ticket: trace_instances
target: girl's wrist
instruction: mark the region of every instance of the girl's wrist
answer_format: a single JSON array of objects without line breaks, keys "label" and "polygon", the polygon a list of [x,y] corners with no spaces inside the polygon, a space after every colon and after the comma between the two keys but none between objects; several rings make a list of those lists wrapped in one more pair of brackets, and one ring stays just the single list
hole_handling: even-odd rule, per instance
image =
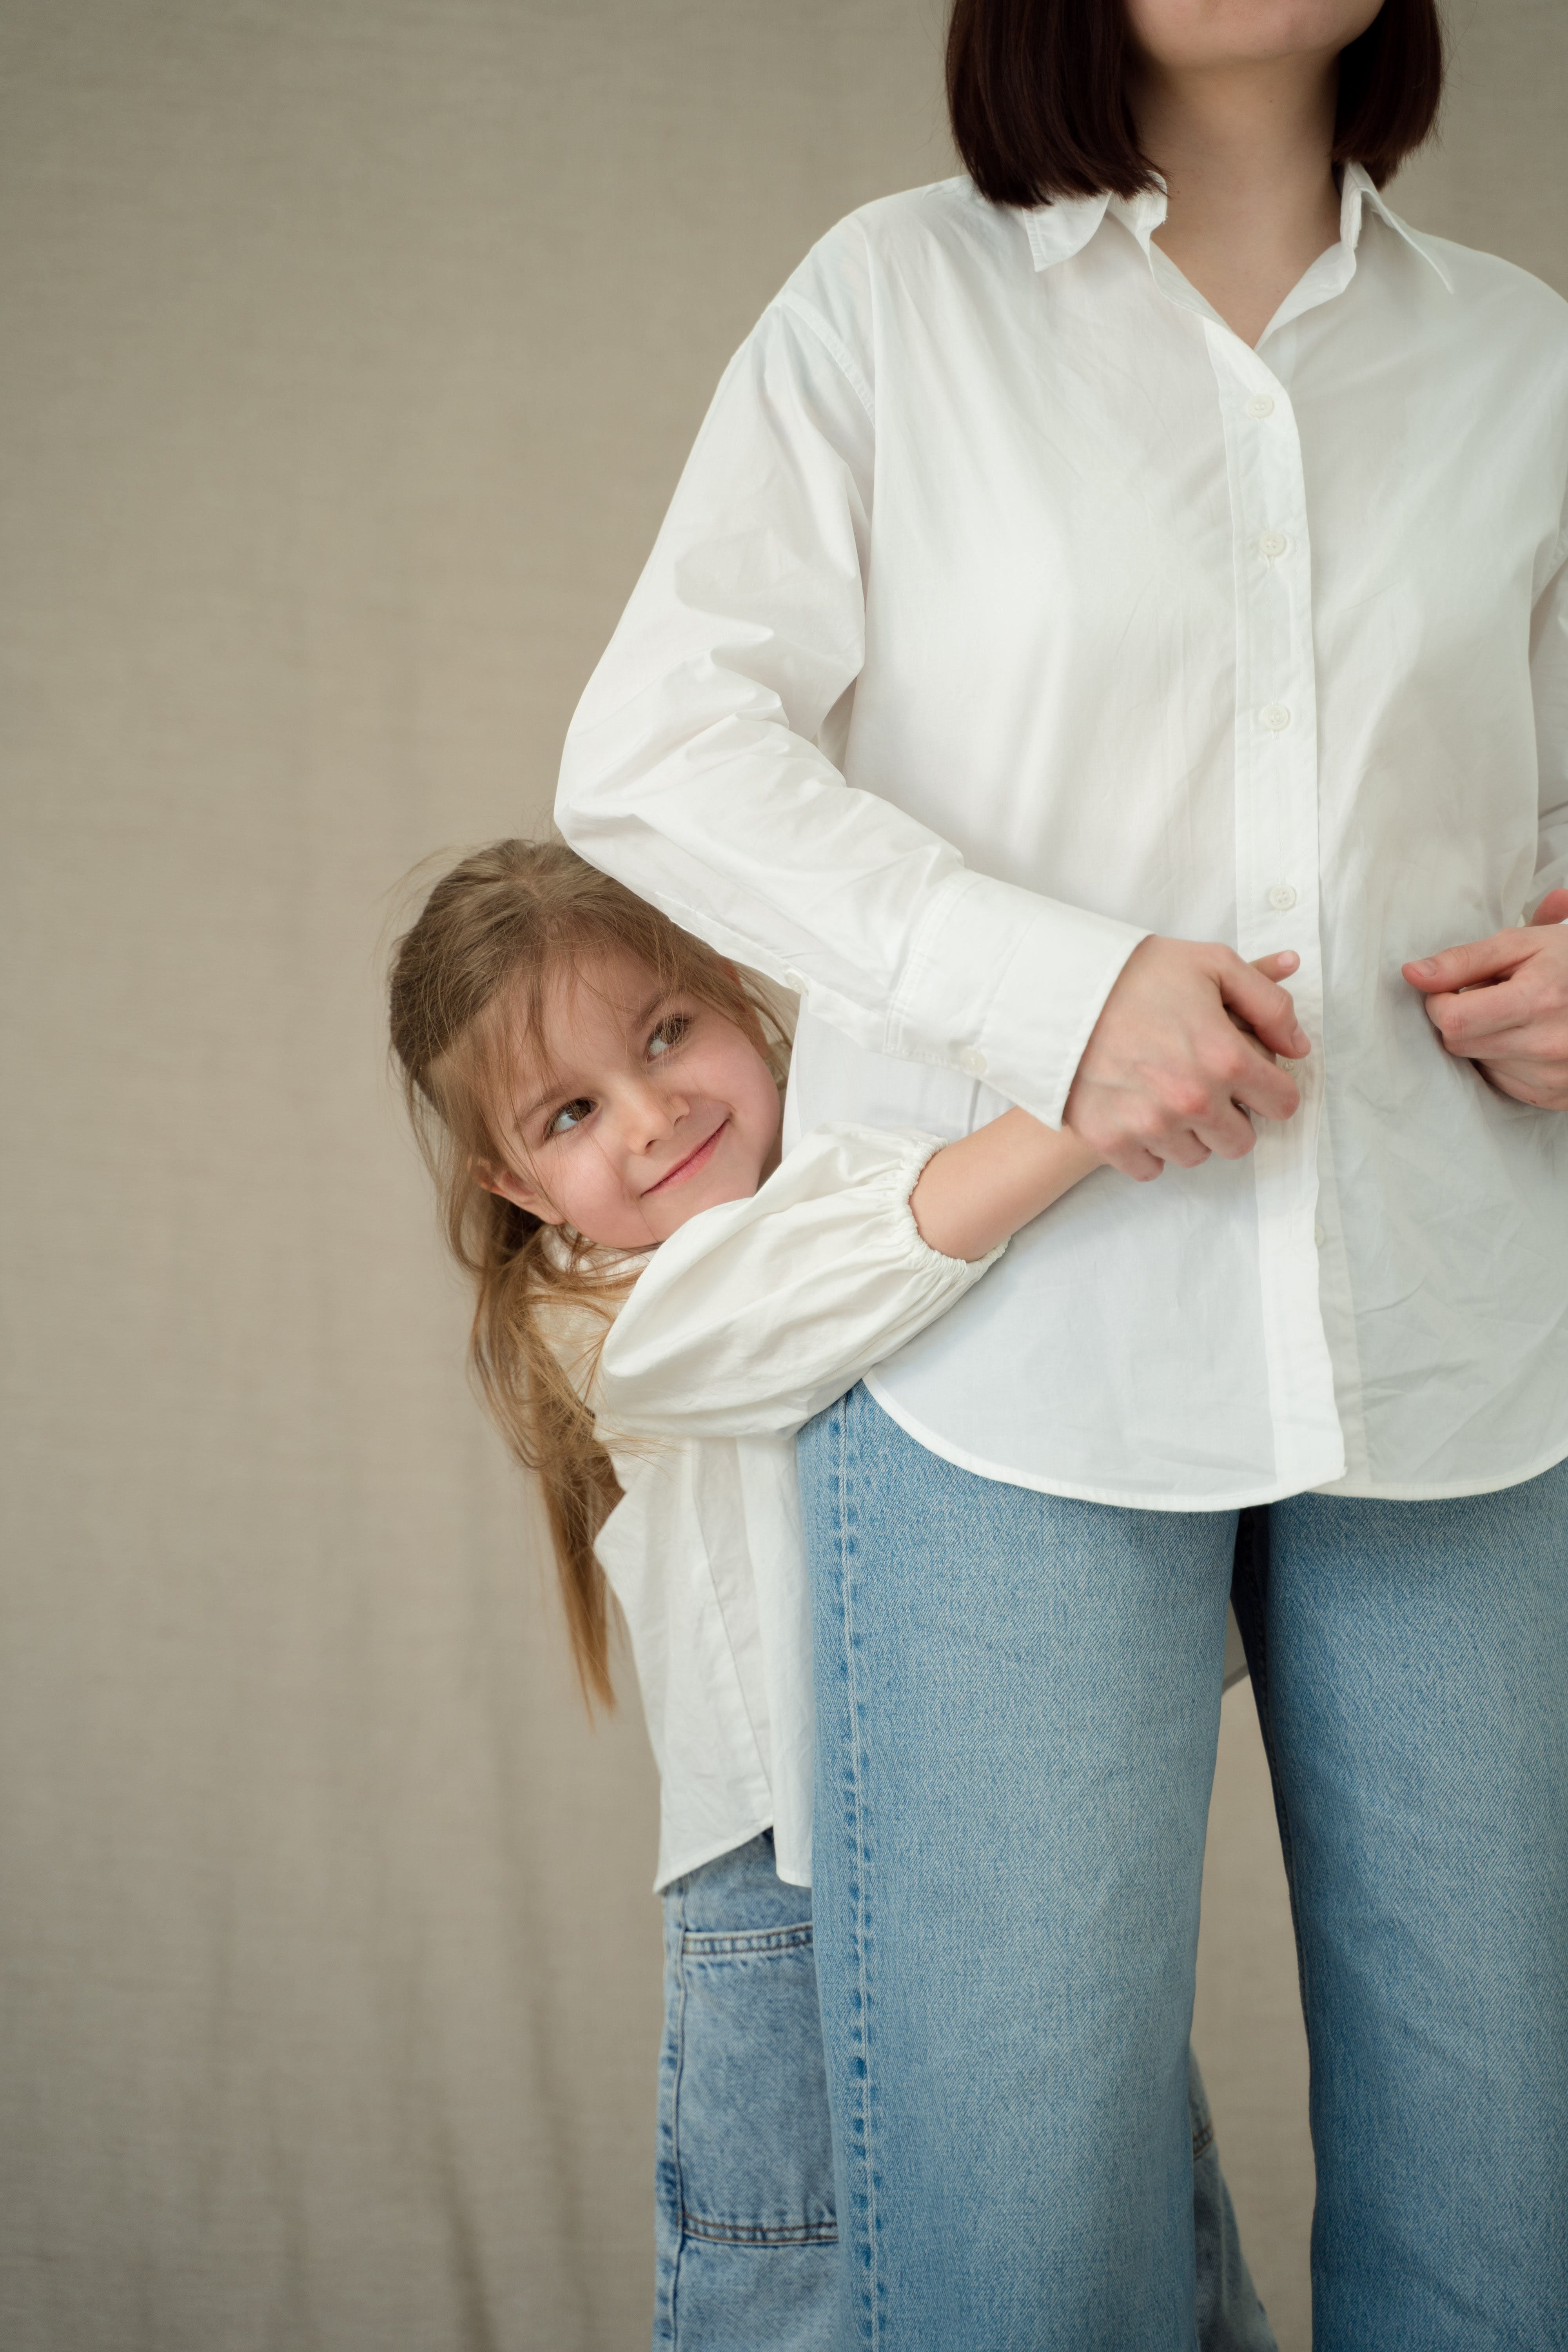
[{"label": "girl's wrist", "polygon": [[975,1262],[998,1247],[1101,1163],[1097,1153],[1071,1132],[1052,1130],[1022,1110],[1015,1109],[931,1156],[910,1192],[910,1207],[921,1239],[938,1255]]}]

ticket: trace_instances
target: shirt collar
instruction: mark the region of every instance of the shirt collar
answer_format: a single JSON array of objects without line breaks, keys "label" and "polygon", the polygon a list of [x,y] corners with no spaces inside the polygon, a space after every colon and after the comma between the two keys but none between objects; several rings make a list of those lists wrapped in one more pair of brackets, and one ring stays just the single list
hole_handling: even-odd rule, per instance
[{"label": "shirt collar", "polygon": [[1023,217],[1037,272],[1073,257],[1085,247],[1100,226],[1111,200],[1107,194],[1089,197],[1058,198],[1025,212]]},{"label": "shirt collar", "polygon": [[[1037,272],[1073,257],[1086,247],[1109,214],[1125,226],[1148,255],[1152,234],[1165,219],[1167,202],[1163,187],[1159,185],[1127,200],[1114,195],[1058,199],[1025,213],[1024,222]],[[1434,245],[1393,212],[1362,164],[1345,165],[1342,183],[1341,249],[1352,256],[1359,245],[1363,206],[1367,205],[1432,268],[1447,290],[1453,292],[1452,280]]]},{"label": "shirt collar", "polygon": [[1344,167],[1342,199],[1342,242],[1354,249],[1359,240],[1362,209],[1366,204],[1430,266],[1448,293],[1454,292],[1454,282],[1435,242],[1414,229],[1393,211],[1363,166],[1352,163]]}]

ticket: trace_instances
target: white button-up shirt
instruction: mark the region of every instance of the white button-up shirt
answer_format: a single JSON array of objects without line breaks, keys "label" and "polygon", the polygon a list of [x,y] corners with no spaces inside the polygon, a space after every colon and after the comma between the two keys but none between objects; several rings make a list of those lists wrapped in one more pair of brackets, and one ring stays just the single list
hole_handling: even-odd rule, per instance
[{"label": "white button-up shirt", "polygon": [[1083,1046],[1127,954],[1148,930],[1300,954],[1291,992],[1313,1045],[1295,1118],[1261,1128],[1254,1154],[1136,1185],[1102,1171],[1017,1240],[999,1274],[874,1376],[879,1400],[921,1443],[984,1475],[1106,1502],[1179,1508],[1230,1507],[1313,1487],[1386,1496],[1445,1496],[1509,1485],[1568,1454],[1568,1119],[1509,1102],[1442,1049],[1400,962],[1518,920],[1568,868],[1568,305],[1510,265],[1408,230],[1354,166],[1344,173],[1341,241],[1315,261],[1251,350],[1152,244],[1163,196],[996,209],[962,180],[874,204],[827,236],[772,305],[724,376],[644,576],[572,725],[557,810],[567,838],[687,926],[801,993],[792,1129],[834,1118],[963,1133],[1014,1101],[1058,1123]]}]

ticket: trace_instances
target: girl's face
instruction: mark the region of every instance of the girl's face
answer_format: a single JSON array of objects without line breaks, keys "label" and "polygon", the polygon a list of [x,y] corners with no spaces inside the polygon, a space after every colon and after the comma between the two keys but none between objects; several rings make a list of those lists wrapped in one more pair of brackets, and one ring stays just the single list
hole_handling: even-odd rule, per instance
[{"label": "girl's face", "polygon": [[702,1209],[751,1195],[777,1163],[781,1109],[777,1087],[764,1059],[740,1028],[699,999],[661,990],[658,976],[634,954],[625,950],[597,954],[558,971],[546,992],[542,1024],[547,1055],[519,1048],[509,1056],[505,1100],[495,1106],[493,1130],[506,1140],[506,1160],[479,1169],[480,1181],[549,1223],[567,1223],[596,1244],[636,1250],[664,1240]]}]

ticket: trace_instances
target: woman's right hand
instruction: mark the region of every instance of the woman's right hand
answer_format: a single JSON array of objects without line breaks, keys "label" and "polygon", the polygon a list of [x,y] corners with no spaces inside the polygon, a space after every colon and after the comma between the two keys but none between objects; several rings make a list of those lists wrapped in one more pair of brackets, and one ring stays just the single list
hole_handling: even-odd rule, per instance
[{"label": "woman's right hand", "polygon": [[1064,1124],[1101,1160],[1140,1181],[1152,1181],[1168,1162],[1194,1167],[1213,1154],[1237,1160],[1252,1150],[1257,1138],[1248,1115],[1283,1121],[1300,1107],[1300,1091],[1275,1056],[1301,1060],[1311,1050],[1287,991],[1278,983],[1298,969],[1300,958],[1288,950],[1248,963],[1225,946],[1150,936],[1133,950],[1105,1002],[1068,1095]]}]

